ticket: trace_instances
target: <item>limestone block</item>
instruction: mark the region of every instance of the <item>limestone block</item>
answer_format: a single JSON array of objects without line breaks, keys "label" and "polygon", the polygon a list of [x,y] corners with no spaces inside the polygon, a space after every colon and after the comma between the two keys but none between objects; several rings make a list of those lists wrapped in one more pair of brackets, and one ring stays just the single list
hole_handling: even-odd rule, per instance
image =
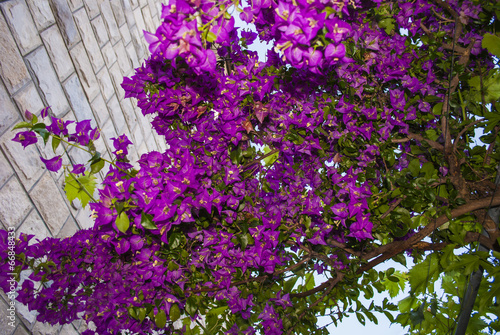
[{"label": "limestone block", "polygon": [[[55,18],[67,47],[71,48],[77,44],[80,40],[80,36],[77,28],[73,19],[72,13],[69,6],[67,0],[50,0],[51,7]],[[75,0],[75,6],[77,4]]]},{"label": "limestone block", "polygon": [[[29,245],[35,244],[37,241],[41,241],[47,237],[51,237],[51,235],[45,224],[36,210],[32,210],[29,214],[25,220],[17,230],[18,234],[23,233],[33,235],[36,237],[30,240]],[[34,321],[33,319],[30,323]]]},{"label": "limestone block", "polygon": [[46,323],[36,322],[32,330],[32,335],[55,335],[59,334],[60,325],[52,326],[50,324]]},{"label": "limestone block", "polygon": [[77,72],[81,83],[83,87],[89,101],[92,101],[96,97],[99,92],[99,88],[96,77],[91,64],[84,47],[82,43],[78,43],[70,52],[72,58]]},{"label": "limestone block", "polygon": [[122,41],[119,41],[114,47],[117,56],[118,64],[123,75],[125,76],[129,75],[129,74],[132,69],[132,67],[127,53]]},{"label": "limestone block", "polygon": [[114,93],[114,88],[108,71],[106,67],[103,67],[100,72],[96,74],[97,79],[100,87],[101,92],[103,96],[106,101],[110,101],[109,100],[115,92]]},{"label": "limestone block", "polygon": [[133,12],[132,3],[129,1],[131,0],[121,0],[122,2],[124,15],[128,25],[130,29],[131,28],[136,24]]},{"label": "limestone block", "polygon": [[137,123],[137,118],[134,110],[132,104],[131,105],[130,99],[121,99],[120,102],[121,107],[126,120],[129,127],[129,129],[133,129]]},{"label": "limestone block", "polygon": [[91,106],[95,116],[96,116],[99,127],[102,128],[106,121],[108,120],[109,116],[109,112],[107,108],[107,106],[101,94],[99,94],[93,102],[92,100]]},{"label": "limestone block", "polygon": [[127,126],[125,120],[125,118],[121,109],[121,107],[115,94],[110,100],[108,103],[108,110],[109,110],[114,123],[117,134],[122,134]]},{"label": "limestone block", "polygon": [[69,108],[69,105],[60,84],[57,76],[52,66],[48,55],[45,48],[42,47],[29,54],[26,58],[32,72],[35,82],[42,94],[42,96],[45,100],[57,117],[59,117],[65,114]]},{"label": "limestone block", "polygon": [[64,84],[64,88],[68,97],[75,116],[78,121],[86,120],[88,119],[92,120],[91,126],[93,127],[97,126],[89,103],[86,97],[81,84],[76,74],[73,74]]},{"label": "limestone block", "polygon": [[92,26],[95,34],[96,39],[99,45],[99,47],[101,47],[109,41],[109,39],[104,23],[103,19],[101,15],[99,15],[91,21]]},{"label": "limestone block", "polygon": [[11,178],[0,190],[0,219],[6,227],[16,227],[21,223],[33,207],[31,202],[17,178]]},{"label": "limestone block", "polygon": [[140,7],[138,7],[133,11],[134,17],[136,21],[136,24],[139,30],[139,32],[143,37],[143,31],[148,29],[147,28],[144,19],[142,15],[142,11]]},{"label": "limestone block", "polygon": [[[34,114],[38,116],[40,115],[40,111],[44,108],[44,105],[33,82],[31,82],[21,90],[16,93],[13,97],[19,109],[22,113],[27,110]],[[1,103],[2,106],[5,106],[4,103]]]},{"label": "limestone block", "polygon": [[0,298],[0,321],[3,326],[0,329],[0,335],[11,335],[19,324],[19,321],[17,317],[16,318],[14,322],[14,327],[11,326],[7,323],[11,322],[9,318],[9,313],[8,308],[10,307],[8,303],[10,300],[7,302],[2,298]]},{"label": "limestone block", "polygon": [[113,45],[117,43],[120,39],[121,38],[117,23],[114,16],[113,11],[109,2],[110,1],[106,1],[101,4],[101,10],[102,16],[104,19],[104,23],[107,29],[109,36],[110,40]]},{"label": "limestone block", "polygon": [[153,16],[153,22],[155,27],[159,27],[161,23],[159,16]]},{"label": "limestone block", "polygon": [[13,335],[29,335],[29,334],[25,328],[21,325],[17,327],[16,330]]},{"label": "limestone block", "polygon": [[81,35],[83,42],[89,58],[94,70],[94,72],[98,72],[104,65],[104,60],[101,54],[100,49],[93,30],[85,10],[81,9],[74,13],[74,18]]},{"label": "limestone block", "polygon": [[123,25],[119,28],[120,30],[120,31],[124,44],[127,45],[131,42],[131,36],[129,28],[127,25]]},{"label": "limestone block", "polygon": [[151,11],[149,6],[145,6],[147,7],[142,8],[142,16],[143,16],[146,28],[146,30],[152,33],[156,32],[157,27],[155,25],[153,21]]},{"label": "limestone block", "polygon": [[139,1],[137,0],[130,0],[132,8],[133,9],[134,9],[139,6]]},{"label": "limestone block", "polygon": [[41,31],[45,29],[51,25],[55,23],[55,19],[52,13],[48,0],[27,0],[27,3],[32,14],[35,24],[39,31]]},{"label": "limestone block", "polygon": [[133,138],[131,138],[131,140],[134,144],[136,146],[140,145],[144,140],[143,134],[140,126],[138,125],[136,125],[134,130],[133,131]]},{"label": "limestone block", "polygon": [[138,57],[134,46],[133,43],[130,43],[126,48],[127,55],[131,64],[134,69],[139,67],[141,65],[138,59]]},{"label": "limestone block", "polygon": [[76,218],[77,222],[81,229],[88,229],[93,227],[94,225],[94,221],[91,217],[92,213],[90,209],[88,208],[82,208],[79,212]]},{"label": "limestone block", "polygon": [[75,11],[83,6],[83,0],[67,0],[69,5],[69,7],[73,13]]},{"label": "limestone block", "polygon": [[121,0],[110,0],[110,2],[116,21],[117,25],[120,27],[124,24],[126,23],[125,15],[123,11],[123,6],[122,8]]},{"label": "limestone block", "polygon": [[117,61],[110,69],[109,67],[109,72],[114,86],[115,88],[115,92],[117,93],[118,99],[123,99],[125,94],[125,93],[122,87],[121,88],[121,84],[123,81],[123,76],[117,63],[118,63]]},{"label": "limestone block", "polygon": [[74,72],[74,67],[58,27],[54,25],[44,31],[40,34],[43,40],[50,58],[60,81],[65,80],[70,74]]},{"label": "limestone block", "polygon": [[15,106],[12,102],[10,97],[7,91],[0,81],[0,104],[1,108],[0,117],[0,134],[5,132],[12,128],[12,125],[21,117]]},{"label": "limestone block", "polygon": [[154,0],[147,0],[148,2],[149,7],[152,17],[154,17],[158,15],[158,11],[156,5],[156,1]]},{"label": "limestone block", "polygon": [[[64,225],[61,229],[57,235],[57,238],[65,238],[74,235],[79,229],[76,224],[72,216],[69,216]],[[80,200],[76,200],[74,201],[78,201]]]},{"label": "limestone block", "polygon": [[139,157],[144,154],[149,152],[147,146],[145,142],[143,142],[139,147],[138,151],[138,155]]},{"label": "limestone block", "polygon": [[158,146],[156,142],[156,138],[155,138],[154,134],[151,134],[147,140],[146,143],[149,151],[158,151]]},{"label": "limestone block", "polygon": [[101,134],[105,143],[106,143],[109,149],[113,149],[112,142],[111,138],[116,138],[117,136],[117,132],[116,134],[115,128],[111,119],[108,119],[108,120],[104,125],[102,128],[102,132]]},{"label": "limestone block", "polygon": [[64,324],[59,334],[62,335],[77,335],[79,334],[71,324]]},{"label": "limestone block", "polygon": [[2,60],[0,63],[0,75],[2,78],[8,91],[13,94],[26,84],[30,80],[30,76],[23,60],[19,52],[15,42],[10,32],[10,30],[3,16],[0,16],[0,55],[2,55]]},{"label": "limestone block", "polygon": [[38,32],[34,23],[30,12],[24,0],[12,0],[10,1],[1,3],[1,8],[8,23],[11,28],[12,34],[17,43],[22,55],[25,55],[36,48],[41,45],[41,41],[38,35]]},{"label": "limestone block", "polygon": [[109,68],[116,62],[117,58],[115,52],[111,43],[106,43],[102,48],[102,53],[107,66]]},{"label": "limestone block", "polygon": [[49,173],[45,173],[30,193],[31,198],[52,234],[53,236],[57,235],[66,221],[70,213],[65,200],[61,194],[57,185],[50,175]]},{"label": "limestone block", "polygon": [[141,8],[147,6],[148,4],[147,0],[139,0],[139,4]]},{"label": "limestone block", "polygon": [[11,178],[14,173],[14,172],[6,158],[2,152],[0,150],[0,187],[2,187],[6,181],[10,178]]},{"label": "limestone block", "polygon": [[8,131],[1,139],[1,146],[5,156],[12,166],[18,177],[21,182],[27,190],[30,190],[32,187],[43,174],[44,164],[40,161],[39,154],[34,145],[28,146],[24,149],[19,143],[11,141],[17,131]]},{"label": "limestone block", "polygon": [[144,59],[146,55],[147,50],[145,45],[146,45],[143,35],[139,33],[137,26],[135,26],[130,29],[130,31],[132,39],[132,44],[133,42],[135,49],[136,47],[136,52],[139,59]]},{"label": "limestone block", "polygon": [[95,18],[100,12],[99,5],[97,0],[84,0],[84,4],[88,14],[88,17],[91,19]]}]

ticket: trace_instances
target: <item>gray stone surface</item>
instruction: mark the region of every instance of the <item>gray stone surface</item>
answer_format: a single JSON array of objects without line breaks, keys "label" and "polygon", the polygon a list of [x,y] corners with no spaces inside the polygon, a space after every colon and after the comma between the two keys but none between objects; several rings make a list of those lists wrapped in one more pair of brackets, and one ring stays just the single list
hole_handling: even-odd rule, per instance
[{"label": "gray stone surface", "polygon": [[84,0],[84,4],[88,14],[88,17],[91,19],[95,18],[100,12],[99,5],[97,0]]},{"label": "gray stone surface", "polygon": [[38,35],[38,32],[34,23],[30,12],[24,0],[11,0],[0,4],[5,17],[8,22],[15,40],[20,50],[22,55],[25,55],[36,48],[41,45],[41,41]]},{"label": "gray stone surface", "polygon": [[83,6],[83,0],[67,0],[69,5],[69,8],[72,10],[70,11],[75,11]]},{"label": "gray stone surface", "polygon": [[107,29],[109,36],[110,40],[113,45],[117,43],[120,39],[120,33],[110,4],[109,1],[106,1],[101,4],[101,10],[102,16],[104,19],[104,23]]},{"label": "gray stone surface", "polygon": [[93,28],[96,39],[99,45],[99,47],[101,47],[109,41],[109,39],[106,28],[104,24],[103,17],[99,15],[91,21],[92,27]]},{"label": "gray stone surface", "polygon": [[[64,225],[59,232],[56,237],[59,238],[65,238],[74,235],[79,229],[74,220],[72,216],[69,216]],[[76,199],[75,201],[80,201]]]},{"label": "gray stone surface", "polygon": [[132,42],[131,44],[127,45],[126,50],[129,60],[132,65],[132,66],[134,69],[139,67],[141,65],[139,62],[135,48]]},{"label": "gray stone surface", "polygon": [[51,108],[58,118],[59,117],[65,114],[69,108],[69,105],[59,82],[56,74],[52,66],[48,55],[45,48],[41,47],[27,56],[26,59],[33,73],[35,82],[40,90],[45,101]]},{"label": "gray stone surface", "polygon": [[80,9],[73,15],[83,41],[88,56],[95,72],[99,71],[104,65],[104,60],[101,55],[99,46],[95,37],[94,32],[86,13],[84,9]]},{"label": "gray stone surface", "polygon": [[33,207],[31,202],[17,178],[11,178],[0,190],[0,220],[8,227],[17,227],[24,219]]},{"label": "gray stone surface", "polygon": [[91,106],[95,116],[96,116],[98,124],[102,129],[102,127],[109,117],[109,111],[108,111],[106,103],[103,98],[101,94],[99,94],[93,102],[92,100]]},{"label": "gray stone surface", "polygon": [[66,80],[70,74],[74,72],[74,68],[72,62],[57,25],[54,25],[44,31],[40,34],[43,40],[49,56],[51,60],[60,81]]},{"label": "gray stone surface", "polygon": [[142,12],[144,20],[144,22],[146,26],[146,30],[152,33],[156,32],[157,27],[155,25],[153,21],[153,20],[150,8],[151,7],[147,6],[143,8],[142,7]]},{"label": "gray stone surface", "polygon": [[90,119],[93,120],[92,125],[94,128],[96,125],[92,111],[89,103],[86,97],[81,84],[76,74],[73,74],[64,84],[64,88],[65,90],[76,118],[79,121]]},{"label": "gray stone surface", "polygon": [[[118,64],[123,75],[125,76],[129,75],[129,74],[132,69],[132,67],[130,61],[128,57],[123,57],[123,56],[117,58],[118,62]],[[115,50],[118,55],[127,55],[127,53],[122,41],[119,41],[114,47]]]},{"label": "gray stone surface", "polygon": [[139,4],[141,8],[148,5],[148,4],[147,0],[139,0]]},{"label": "gray stone surface", "polygon": [[77,335],[79,334],[71,324],[65,324],[67,325],[63,325],[59,334],[60,335]]},{"label": "gray stone surface", "polygon": [[118,99],[123,99],[125,94],[125,93],[122,87],[121,88],[121,84],[123,81],[123,76],[119,67],[117,63],[116,63],[110,68],[109,69],[109,73],[111,77],[113,84],[115,88],[115,92],[117,93],[118,97]]},{"label": "gray stone surface", "polygon": [[8,131],[2,138],[1,147],[6,157],[13,167],[19,179],[24,186],[26,190],[30,190],[43,173],[45,167],[40,160],[39,153],[34,145],[27,146],[24,150],[20,143],[10,141],[15,135],[16,131]]},{"label": "gray stone surface", "polygon": [[130,0],[132,7],[132,9],[134,9],[139,6],[139,1],[137,0]]},{"label": "gray stone surface", "polygon": [[130,29],[132,40],[132,44],[133,42],[135,49],[136,47],[136,52],[139,58],[144,59],[142,58],[146,58],[146,54],[148,51],[146,50],[145,43],[143,43],[144,36],[140,35],[139,31],[135,25],[134,27]]},{"label": "gray stone surface", "polygon": [[131,28],[136,24],[133,12],[132,4],[131,4],[130,0],[122,0],[123,10],[128,27]]},{"label": "gray stone surface", "polygon": [[96,74],[97,79],[100,87],[101,93],[102,93],[105,100],[108,101],[113,95],[115,93],[111,78],[108,71],[106,67],[103,67],[100,72]]},{"label": "gray stone surface", "polygon": [[52,326],[46,323],[36,322],[32,330],[32,335],[56,335],[59,333],[60,325]]},{"label": "gray stone surface", "polygon": [[87,207],[88,208],[84,208],[79,211],[77,216],[76,219],[81,229],[88,229],[92,227],[93,227],[94,223],[93,219],[91,217],[92,213],[90,209]]},{"label": "gray stone surface", "polygon": [[117,60],[116,54],[114,49],[110,42],[106,44],[101,48],[104,59],[108,68],[110,68]]},{"label": "gray stone surface", "polygon": [[127,25],[123,25],[119,28],[120,30],[120,31],[124,44],[127,45],[131,42],[131,36],[129,28]]},{"label": "gray stone surface", "polygon": [[2,61],[0,63],[0,75],[4,81],[5,84],[8,91],[12,94],[14,93],[27,83],[30,79],[29,73],[19,52],[6,21],[2,15],[0,18],[0,55],[9,55],[9,57],[2,57]]},{"label": "gray stone surface", "polygon": [[20,115],[17,110],[15,106],[12,102],[10,97],[7,91],[4,86],[0,80],[0,105],[2,109],[0,113],[0,134],[2,134],[10,129],[15,122],[20,119]]},{"label": "gray stone surface", "polygon": [[131,103],[130,99],[123,99],[119,101],[123,111],[123,115],[124,115],[128,125],[131,130],[135,127],[138,121],[133,107]]},{"label": "gray stone surface", "polygon": [[26,0],[32,14],[35,24],[39,31],[41,31],[45,29],[51,25],[55,23],[55,19],[52,13],[48,0]]},{"label": "gray stone surface", "polygon": [[29,335],[29,334],[25,328],[21,325],[19,325],[16,329],[16,331],[12,334],[15,335]]},{"label": "gray stone surface", "polygon": [[124,24],[126,23],[125,14],[124,16],[123,8],[121,2],[121,0],[110,0],[110,2],[115,18],[117,25],[120,27]]},{"label": "gray stone surface", "polygon": [[107,145],[109,150],[112,151],[111,149],[113,149],[111,138],[116,138],[117,136],[117,132],[116,134],[115,128],[111,119],[108,119],[107,121],[102,128],[102,130],[101,137],[102,135],[104,141]]},{"label": "gray stone surface", "polygon": [[158,15],[158,11],[156,6],[156,2],[153,0],[148,0],[149,8],[151,12],[151,15],[154,17]]},{"label": "gray stone surface", "polygon": [[0,327],[0,335],[11,335],[14,331],[16,326],[18,325],[19,321],[16,317],[14,321],[14,327],[10,326],[8,322],[12,322],[10,318],[10,311],[8,310],[10,307],[9,302],[7,302],[2,298],[0,298],[0,321],[2,325],[2,327]]},{"label": "gray stone surface", "polygon": [[96,97],[99,92],[99,88],[95,74],[84,47],[82,43],[78,43],[70,52],[72,58],[80,80],[89,101],[92,101]]},{"label": "gray stone surface", "polygon": [[131,140],[134,144],[134,146],[138,144],[143,142],[144,140],[143,134],[141,129],[140,125],[137,124],[134,129],[132,133],[133,133],[133,138],[131,138]]},{"label": "gray stone surface", "polygon": [[139,29],[139,33],[143,36],[143,31],[148,29],[147,28],[144,19],[142,15],[142,11],[140,7],[137,7],[133,12],[137,27]]},{"label": "gray stone surface", "polygon": [[0,151],[0,188],[4,185],[7,180],[13,176],[14,172],[6,158],[3,153],[3,152]]},{"label": "gray stone surface", "polygon": [[80,40],[80,36],[78,30],[76,26],[69,6],[67,0],[50,0],[51,7],[55,18],[67,47],[71,48],[77,44]]},{"label": "gray stone surface", "polygon": [[[58,187],[52,178],[49,173],[45,173],[37,184],[30,193],[31,198],[36,206],[39,212],[53,235],[57,235],[66,221],[69,214],[69,210],[64,199],[59,191]],[[50,199],[50,202],[47,202],[46,199]]]},{"label": "gray stone surface", "polygon": [[115,94],[110,100],[108,103],[108,110],[109,110],[115,126],[116,133],[120,135],[125,131],[126,125],[125,118],[123,117],[123,113],[121,109],[121,107]]},{"label": "gray stone surface", "polygon": [[[19,91],[13,96],[14,100],[18,107],[20,112],[23,112],[27,110],[34,114],[38,116],[40,115],[40,111],[44,108],[44,105],[33,82],[30,82],[29,84]],[[1,104],[2,106],[6,106],[2,103]]]},{"label": "gray stone surface", "polygon": [[[27,217],[21,226],[17,230],[18,235],[22,233],[33,235],[36,237],[29,241],[29,245],[35,244],[37,240],[42,240],[46,238],[51,236],[51,235],[40,216],[36,210],[32,210]],[[35,320],[30,320],[31,323]]]}]

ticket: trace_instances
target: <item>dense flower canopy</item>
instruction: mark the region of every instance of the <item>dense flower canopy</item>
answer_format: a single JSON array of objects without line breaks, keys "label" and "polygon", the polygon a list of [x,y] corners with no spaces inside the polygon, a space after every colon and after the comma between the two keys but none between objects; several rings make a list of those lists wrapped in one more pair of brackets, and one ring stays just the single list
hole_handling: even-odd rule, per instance
[{"label": "dense flower canopy", "polygon": [[[483,162],[468,171],[463,162],[477,160],[471,150],[460,157],[456,146],[483,120],[485,100],[474,99],[474,75],[494,76],[494,58],[481,44],[489,23],[495,21],[491,8],[468,1],[287,1],[255,0],[250,3],[174,0],[162,8],[162,25],[154,32],[144,32],[152,56],[122,84],[128,98],[135,98],[143,113],[154,115],[153,128],[166,139],[168,150],[142,155],[135,168],[127,158],[130,141],[123,135],[113,139],[115,161],[98,192],[99,200],[90,203],[96,225],[65,240],[49,239],[29,245],[30,237],[22,236],[16,249],[24,255],[17,260],[18,272],[35,268],[20,288],[18,299],[39,313],[39,321],[67,323],[79,317],[94,323],[98,334],[114,334],[123,329],[144,334],[154,329],[188,334],[203,330],[207,333],[252,334],[312,333],[316,328],[316,314],[329,311],[335,323],[362,292],[387,289],[372,266],[406,251],[417,259],[423,255],[421,240],[444,223],[500,202],[493,197],[493,175],[498,157],[482,150]],[[51,124],[19,133],[14,140],[26,146],[36,142],[36,134],[47,134],[89,148],[99,135],[88,120],[75,123],[75,133],[68,130],[69,122],[52,117]],[[433,241],[457,247],[477,237],[477,227],[465,228],[459,219]],[[267,61],[263,62],[247,47],[257,39],[268,43]],[[230,13],[255,26],[256,32],[239,29]],[[43,160],[50,171],[61,169],[62,157]],[[73,178],[89,178],[82,164],[71,169]],[[101,158],[93,156],[91,173],[97,173]],[[314,273],[326,276],[325,283],[315,286]],[[370,319],[373,315],[367,307],[362,311]],[[37,292],[34,282],[45,283]],[[183,315],[182,326],[173,325]],[[385,277],[397,282],[391,272]],[[473,150],[468,141],[463,149]]]}]

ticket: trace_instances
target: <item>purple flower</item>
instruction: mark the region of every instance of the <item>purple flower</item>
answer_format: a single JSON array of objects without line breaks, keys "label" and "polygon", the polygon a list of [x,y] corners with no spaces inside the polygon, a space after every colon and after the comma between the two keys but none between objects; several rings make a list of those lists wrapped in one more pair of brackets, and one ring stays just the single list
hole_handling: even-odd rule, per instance
[{"label": "purple flower", "polygon": [[32,131],[25,131],[23,132],[17,133],[13,140],[12,141],[20,143],[25,148],[29,145],[36,143],[37,141],[36,133]]},{"label": "purple flower", "polygon": [[44,158],[40,156],[40,158],[45,165],[49,171],[57,172],[62,166],[62,158],[61,156],[57,156],[51,159],[44,159]]},{"label": "purple flower", "polygon": [[75,165],[74,165],[72,170],[71,173],[76,174],[83,174],[85,171],[85,166],[82,164],[77,164]]}]

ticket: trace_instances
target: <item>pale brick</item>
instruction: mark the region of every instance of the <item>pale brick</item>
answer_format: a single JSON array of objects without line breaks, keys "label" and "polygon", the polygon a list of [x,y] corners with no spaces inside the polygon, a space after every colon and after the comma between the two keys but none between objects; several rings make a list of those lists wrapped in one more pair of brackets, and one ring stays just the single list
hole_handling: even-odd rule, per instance
[{"label": "pale brick", "polygon": [[128,56],[122,41],[119,41],[114,47],[115,51],[117,55],[118,64],[120,68],[123,75],[125,76],[129,75],[129,74],[132,69],[132,67]]},{"label": "pale brick", "polygon": [[71,324],[64,324],[59,334],[62,335],[77,335],[79,334]]},{"label": "pale brick", "polygon": [[115,88],[115,92],[117,93],[118,97],[118,99],[123,99],[125,94],[125,93],[122,87],[121,88],[121,84],[123,81],[123,76],[117,63],[116,63],[109,69],[109,73],[111,77],[113,84]]},{"label": "pale brick", "polygon": [[0,298],[0,321],[2,325],[0,329],[0,335],[11,335],[17,326],[18,326],[19,322],[18,318],[16,317],[14,321],[14,327],[10,326],[8,323],[12,321],[9,318],[9,310],[8,312],[9,304],[2,298]]},{"label": "pale brick", "polygon": [[47,323],[36,322],[32,330],[32,335],[55,335],[59,334],[60,325],[57,325],[53,326]]},{"label": "pale brick", "polygon": [[78,43],[70,52],[72,58],[82,85],[89,101],[92,101],[96,97],[99,92],[99,88],[95,74],[84,47],[82,43]]},{"label": "pale brick", "polygon": [[67,0],[50,0],[51,7],[55,18],[67,47],[71,48],[77,44],[80,40],[80,36],[78,30],[76,26],[69,6]]},{"label": "pale brick", "polygon": [[147,28],[144,19],[142,15],[142,11],[140,7],[137,7],[133,12],[137,27],[138,27],[140,33],[142,37],[143,35],[143,31],[148,29]]},{"label": "pale brick", "polygon": [[142,8],[142,15],[144,19],[144,22],[146,26],[146,29],[148,32],[155,33],[157,28],[154,23],[152,17],[151,11],[149,6],[145,6],[147,7]]},{"label": "pale brick", "polygon": [[27,3],[31,11],[35,24],[39,31],[41,31],[45,29],[51,25],[55,23],[55,19],[52,13],[48,0],[27,0]]},{"label": "pale brick", "polygon": [[[40,115],[40,111],[45,107],[32,81],[30,83],[21,90],[16,93],[13,97],[19,109],[23,113],[27,110],[34,114],[38,116]],[[1,104],[2,106],[6,106],[2,103]]]},{"label": "pale brick", "polygon": [[75,11],[83,6],[83,0],[68,0],[69,8],[72,10],[70,11]]},{"label": "pale brick", "polygon": [[115,51],[111,43],[106,43],[102,48],[102,53],[107,66],[109,68],[117,61],[117,57],[116,56]]},{"label": "pale brick", "polygon": [[91,20],[92,19],[98,15],[99,15],[100,11],[98,3],[96,0],[84,0],[84,4],[88,14],[88,16]]},{"label": "pale brick", "polygon": [[2,187],[7,180],[13,176],[14,172],[9,163],[7,159],[1,151],[0,152],[0,187]]},{"label": "pale brick", "polygon": [[125,119],[119,103],[118,100],[115,94],[108,103],[108,110],[109,110],[114,123],[117,134],[121,134],[125,131],[126,125]]},{"label": "pale brick", "polygon": [[149,152],[147,146],[145,142],[143,142],[139,147],[138,151],[138,155],[139,157],[143,155],[144,154]]},{"label": "pale brick", "polygon": [[149,7],[152,17],[154,17],[158,15],[158,13],[156,5],[157,2],[154,0],[148,0]]},{"label": "pale brick", "polygon": [[109,149],[113,149],[112,142],[111,138],[116,138],[117,136],[117,132],[116,134],[115,128],[111,119],[107,119],[109,120],[106,122],[102,128],[102,132],[101,134],[103,138],[103,140],[107,145]]},{"label": "pale brick", "polygon": [[51,235],[45,224],[36,210],[32,210],[29,214],[25,220],[17,230],[18,234],[23,233],[30,235],[35,235],[35,238],[30,240],[29,245],[35,244],[37,241],[41,241],[47,237],[51,237]]},{"label": "pale brick", "polygon": [[0,16],[0,55],[2,55],[2,60],[0,63],[0,75],[3,79],[7,89],[12,95],[30,80],[30,76],[13,38],[11,34],[8,26],[3,16]]},{"label": "pale brick", "polygon": [[125,45],[128,45],[131,41],[131,36],[129,28],[127,25],[124,25],[119,28],[121,33],[122,38]]},{"label": "pale brick", "polygon": [[108,101],[112,96],[115,93],[114,90],[110,75],[106,67],[103,67],[100,72],[96,74],[97,79],[100,87],[101,93],[102,93],[105,100]]},{"label": "pale brick", "polygon": [[74,68],[66,47],[57,25],[53,25],[41,33],[41,36],[43,40],[50,58],[60,81],[66,80],[70,74],[74,72]]},{"label": "pale brick", "polygon": [[125,16],[126,22],[127,20],[127,25],[131,28],[136,24],[133,12],[132,4],[131,4],[130,0],[122,0],[123,10]]},{"label": "pale brick", "polygon": [[157,142],[160,152],[166,152],[164,151],[168,148],[167,147],[164,136],[158,135]]},{"label": "pale brick", "polygon": [[43,174],[44,166],[39,157],[39,153],[34,145],[27,146],[24,150],[20,143],[11,141],[17,131],[9,131],[3,136],[1,145],[6,157],[14,169],[17,175],[24,186],[28,191]]},{"label": "pale brick", "polygon": [[124,16],[123,8],[121,2],[121,0],[110,0],[111,5],[116,21],[117,25],[120,27],[124,24],[126,23],[125,14]]},{"label": "pale brick", "polygon": [[103,98],[101,94],[99,94],[93,102],[92,100],[91,106],[95,116],[96,116],[99,127],[102,128],[106,121],[108,120],[109,116],[109,111],[108,111],[106,103]]},{"label": "pale brick", "polygon": [[29,334],[25,328],[21,325],[19,325],[16,329],[16,331],[12,334],[15,335],[29,335]]},{"label": "pale brick", "polygon": [[158,147],[155,139],[154,134],[151,134],[147,140],[146,143],[149,151],[158,151]]},{"label": "pale brick", "polygon": [[95,72],[99,71],[104,65],[104,60],[101,54],[100,49],[95,36],[91,25],[86,13],[84,9],[81,9],[74,13],[74,18],[81,35],[84,45],[91,63]]},{"label": "pale brick", "polygon": [[48,55],[44,47],[42,47],[31,53],[26,58],[33,73],[37,85],[41,91],[43,97],[48,105],[51,106],[52,111],[59,117],[65,114],[69,108],[69,105],[59,82],[56,74],[52,66]]},{"label": "pale brick", "polygon": [[136,125],[134,130],[133,131],[133,139],[131,139],[135,145],[135,146],[139,146],[144,140],[143,134],[140,126],[138,125]]},{"label": "pale brick", "polygon": [[36,48],[41,45],[41,41],[38,35],[38,32],[34,23],[30,12],[24,0],[12,0],[7,2],[2,3],[1,6],[3,13],[11,28],[12,34],[17,43],[22,55],[25,55]]},{"label": "pale brick", "polygon": [[153,22],[155,27],[159,27],[161,24],[161,23],[160,19],[158,15],[154,16],[153,17]]},{"label": "pale brick", "polygon": [[106,44],[109,40],[109,39],[104,23],[103,19],[101,15],[99,15],[91,21],[92,26],[95,34],[95,36],[99,45],[99,47],[101,47]]},{"label": "pale brick", "polygon": [[117,43],[120,39],[120,33],[110,4],[109,1],[106,1],[101,4],[101,10],[102,16],[104,19],[104,23],[107,29],[109,36],[110,40],[113,45]]},{"label": "pale brick", "polygon": [[131,103],[129,99],[121,99],[120,102],[123,112],[124,115],[128,125],[129,125],[129,129],[133,129],[137,123],[137,118],[135,112]]},{"label": "pale brick", "polygon": [[[59,191],[58,187],[52,178],[49,173],[45,173],[37,184],[30,193],[31,198],[36,206],[39,212],[53,235],[57,235],[61,229],[67,218],[70,213],[66,205],[66,202]],[[50,199],[50,201],[46,200]]]},{"label": "pale brick", "polygon": [[10,97],[4,86],[0,82],[0,104],[1,108],[0,117],[0,134],[2,134],[9,130],[18,119],[19,121],[20,115],[15,106],[12,102]]},{"label": "pale brick", "polygon": [[133,43],[130,43],[126,48],[127,53],[129,60],[131,63],[133,68],[137,68],[141,65],[138,59],[138,57],[134,46]]},{"label": "pale brick", "polygon": [[68,97],[75,116],[78,121],[86,120],[88,119],[92,120],[92,127],[96,127],[96,123],[90,106],[77,75],[73,74],[64,84],[64,88],[66,92]]},{"label": "pale brick", "polygon": [[147,0],[139,0],[139,4],[141,8],[147,6],[148,4]]},{"label": "pale brick", "polygon": [[135,25],[134,27],[130,29],[132,40],[132,44],[133,42],[135,49],[136,47],[136,52],[139,59],[143,59],[146,58],[146,54],[147,52],[146,48],[145,44],[146,45],[143,35],[140,35],[139,31]]},{"label": "pale brick", "polygon": [[137,0],[130,0],[132,8],[133,9],[134,9],[139,6],[139,1]]},{"label": "pale brick", "polygon": [[[72,216],[69,216],[64,225],[59,232],[56,237],[59,238],[64,238],[69,237],[75,234],[79,229],[76,224]],[[78,201],[80,200],[76,200],[74,201]]]},{"label": "pale brick", "polygon": [[17,227],[24,219],[33,207],[31,202],[18,180],[14,177],[9,180],[0,190],[0,220],[8,227]]}]

